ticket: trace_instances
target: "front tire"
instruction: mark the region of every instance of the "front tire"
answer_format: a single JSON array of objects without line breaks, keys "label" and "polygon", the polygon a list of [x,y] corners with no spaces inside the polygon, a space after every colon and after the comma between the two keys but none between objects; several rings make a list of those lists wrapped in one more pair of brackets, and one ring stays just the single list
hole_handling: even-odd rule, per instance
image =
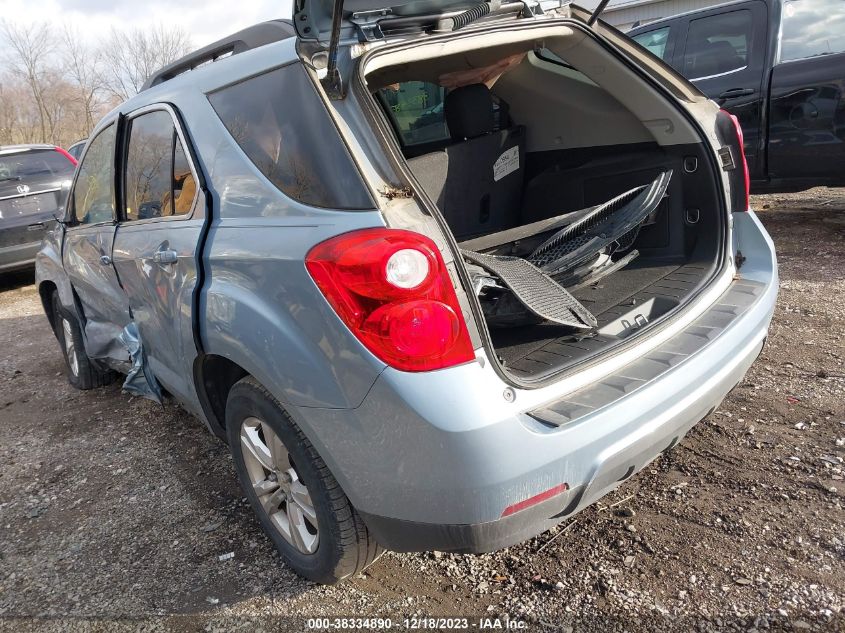
[{"label": "front tire", "polygon": [[60,345],[65,359],[66,371],[69,383],[76,388],[82,390],[87,390],[108,385],[115,379],[115,372],[108,370],[102,370],[95,366],[87,356],[80,326],[75,316],[63,309],[57,291],[54,291],[52,297],[53,320],[56,337]]},{"label": "front tire", "polygon": [[263,528],[273,541],[286,564],[303,577],[324,584],[332,584],[358,573],[376,560],[383,551],[370,533],[318,453],[274,397],[252,377],[246,377],[233,386],[228,397],[226,409],[226,432],[240,483]]}]

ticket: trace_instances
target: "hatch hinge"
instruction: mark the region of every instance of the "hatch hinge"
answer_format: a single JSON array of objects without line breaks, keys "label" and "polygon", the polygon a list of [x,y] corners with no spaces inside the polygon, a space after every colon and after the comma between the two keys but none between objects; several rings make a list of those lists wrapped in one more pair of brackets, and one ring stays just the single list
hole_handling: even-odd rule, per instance
[{"label": "hatch hinge", "polygon": [[393,14],[392,9],[388,7],[379,9],[352,13],[350,20],[357,28],[362,39],[368,42],[383,39],[384,35],[379,25],[379,21]]},{"label": "hatch hinge", "polygon": [[522,0],[523,7],[522,16],[524,18],[534,17],[540,15],[545,14],[542,7],[538,2],[533,9],[529,0]]}]

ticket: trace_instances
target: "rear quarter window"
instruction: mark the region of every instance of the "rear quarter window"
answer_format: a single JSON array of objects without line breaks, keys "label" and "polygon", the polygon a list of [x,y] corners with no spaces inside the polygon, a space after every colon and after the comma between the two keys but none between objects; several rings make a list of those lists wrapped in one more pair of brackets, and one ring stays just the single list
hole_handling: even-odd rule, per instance
[{"label": "rear quarter window", "polygon": [[208,95],[210,103],[234,140],[265,177],[290,198],[312,206],[336,209],[372,209],[374,205],[363,183],[359,172],[309,78],[300,64],[291,64],[224,88]]}]

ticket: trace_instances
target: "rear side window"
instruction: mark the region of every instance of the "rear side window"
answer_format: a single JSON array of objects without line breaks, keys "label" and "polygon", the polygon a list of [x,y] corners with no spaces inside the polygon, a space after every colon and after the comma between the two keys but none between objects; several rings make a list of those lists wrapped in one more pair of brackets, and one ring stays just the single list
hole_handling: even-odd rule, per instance
[{"label": "rear side window", "polygon": [[709,16],[690,21],[683,63],[683,74],[690,79],[699,79],[727,73],[745,68],[748,62],[748,52],[751,44],[752,22],[752,12],[746,9]]},{"label": "rear side window", "polygon": [[196,191],[196,183],[170,114],[165,111],[154,111],[135,117],[130,123],[124,184],[126,199],[124,218],[129,221],[187,214],[191,211]]},{"label": "rear side window", "polygon": [[645,48],[650,52],[666,62],[666,49],[670,31],[670,27],[665,27],[656,30],[634,36],[632,39]]},{"label": "rear side window", "polygon": [[444,112],[445,88],[436,84],[422,81],[407,81],[389,86],[378,91],[378,97],[389,114],[403,145],[409,146],[449,140],[450,136],[446,125]]},{"label": "rear side window", "polygon": [[298,64],[292,64],[246,80],[208,95],[212,106],[235,141],[254,164],[272,183],[288,196],[303,203],[318,207],[344,209],[373,209],[373,203],[363,184],[359,173],[304,69]]},{"label": "rear side window", "polygon": [[845,52],[845,0],[788,0],[784,3],[781,30],[779,61],[790,61],[831,54]]},{"label": "rear side window", "polygon": [[74,166],[65,156],[54,150],[34,150],[13,154],[0,154],[0,186],[12,182],[17,185],[26,184],[28,180],[69,177],[73,174]]},{"label": "rear side window", "polygon": [[92,140],[80,165],[76,183],[73,193],[73,207],[76,221],[81,224],[90,224],[112,220],[114,216],[114,181],[115,127],[112,123]]}]

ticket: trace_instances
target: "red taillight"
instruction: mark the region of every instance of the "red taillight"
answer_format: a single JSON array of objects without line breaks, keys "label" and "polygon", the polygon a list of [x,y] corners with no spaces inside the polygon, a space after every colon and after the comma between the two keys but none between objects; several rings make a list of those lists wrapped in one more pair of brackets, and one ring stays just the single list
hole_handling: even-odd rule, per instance
[{"label": "red taillight", "polygon": [[360,230],[335,237],[312,248],[305,260],[307,270],[334,310],[360,341],[376,356],[392,367],[407,371],[426,371],[442,368],[474,360],[474,353],[450,277],[437,247],[429,238],[413,232],[394,229],[378,228]]},{"label": "red taillight", "polygon": [[736,211],[747,211],[750,207],[750,174],[744,148],[744,137],[740,122],[736,116],[724,110],[722,110],[732,121],[738,142],[738,152],[741,157],[741,167],[744,178],[744,206],[740,209],[733,209]]},{"label": "red taillight", "polygon": [[77,165],[77,161],[74,157],[61,147],[54,147],[55,151],[61,154],[65,157],[75,166]]},{"label": "red taillight", "polygon": [[547,500],[568,490],[568,484],[564,483],[556,486],[539,494],[509,506],[504,510],[501,516],[505,517]]}]

